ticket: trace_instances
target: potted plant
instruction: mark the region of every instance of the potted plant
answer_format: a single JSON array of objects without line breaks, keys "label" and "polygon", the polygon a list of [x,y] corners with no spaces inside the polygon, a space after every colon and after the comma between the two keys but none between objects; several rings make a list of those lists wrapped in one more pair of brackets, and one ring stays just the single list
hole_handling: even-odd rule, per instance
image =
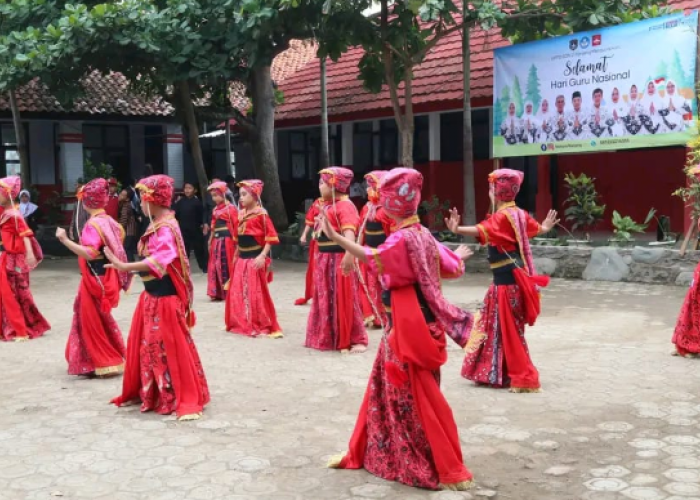
[{"label": "potted plant", "polygon": [[621,216],[617,211],[613,211],[612,223],[614,227],[614,236],[608,241],[615,246],[626,246],[634,242],[634,233],[643,233],[647,228],[649,223],[654,217],[656,211],[653,207],[649,212],[643,223],[638,223],[628,216]]},{"label": "potted plant", "polygon": [[571,239],[569,243],[578,244],[590,244],[590,234],[587,232],[594,228],[602,219],[607,205],[600,205],[599,202],[600,197],[595,187],[595,178],[589,177],[583,173],[577,176],[570,172],[564,178],[569,195],[565,202],[566,209],[564,213],[566,221],[571,223],[571,230],[573,234],[578,230],[584,231],[585,235],[585,239]]},{"label": "potted plant", "polygon": [[419,206],[418,213],[421,219],[422,224],[428,228],[436,239],[440,241],[459,241],[461,238],[446,230],[444,220],[449,212],[450,206],[450,200],[446,200],[441,202],[437,196],[433,195],[429,200],[423,200]]}]

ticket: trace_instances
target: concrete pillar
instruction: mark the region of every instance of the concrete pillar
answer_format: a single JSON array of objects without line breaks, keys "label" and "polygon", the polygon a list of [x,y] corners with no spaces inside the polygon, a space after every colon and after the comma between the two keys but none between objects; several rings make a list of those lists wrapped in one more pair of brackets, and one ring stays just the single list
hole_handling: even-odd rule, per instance
[{"label": "concrete pillar", "polygon": [[59,145],[59,164],[62,182],[63,192],[74,193],[77,180],[83,176],[84,157],[83,154],[83,145],[82,122],[61,122],[59,125],[58,141]]},{"label": "concrete pillar", "polygon": [[130,124],[129,129],[130,157],[129,176],[137,181],[143,177],[145,161],[145,126],[141,124]]},{"label": "concrete pillar", "polygon": [[342,166],[351,168],[354,162],[353,159],[353,150],[354,124],[351,122],[345,122],[341,124],[342,138]]},{"label": "concrete pillar", "polygon": [[440,113],[429,113],[429,161],[441,161],[441,128]]},{"label": "concrete pillar", "polygon": [[166,155],[166,168],[165,173],[174,179],[176,188],[180,189],[184,182],[184,138],[181,125],[169,124],[167,127],[165,139]]}]

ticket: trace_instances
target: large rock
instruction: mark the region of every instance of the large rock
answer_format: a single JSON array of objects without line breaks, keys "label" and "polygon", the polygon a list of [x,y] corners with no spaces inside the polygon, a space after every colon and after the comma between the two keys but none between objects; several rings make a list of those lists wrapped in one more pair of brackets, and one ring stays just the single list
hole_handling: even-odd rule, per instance
[{"label": "large rock", "polygon": [[647,264],[655,264],[661,260],[662,258],[666,256],[667,250],[663,249],[642,247],[635,247],[632,252],[632,259],[636,262]]},{"label": "large rock", "polygon": [[541,275],[553,276],[556,271],[557,267],[557,263],[554,259],[548,258],[535,258],[534,262],[537,273]]},{"label": "large rock", "polygon": [[675,284],[679,286],[690,286],[691,283],[693,279],[694,273],[695,272],[681,272],[677,277],[675,281]]},{"label": "large rock", "polygon": [[609,247],[601,247],[593,250],[590,261],[583,273],[583,279],[587,281],[608,281],[617,282],[625,280],[629,275],[630,268],[624,261],[615,248]]}]

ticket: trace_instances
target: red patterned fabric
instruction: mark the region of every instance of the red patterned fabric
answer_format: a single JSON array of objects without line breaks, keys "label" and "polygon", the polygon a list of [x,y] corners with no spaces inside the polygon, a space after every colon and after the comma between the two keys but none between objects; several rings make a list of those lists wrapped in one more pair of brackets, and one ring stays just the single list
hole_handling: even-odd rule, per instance
[{"label": "red patterned fabric", "polygon": [[147,177],[139,181],[135,187],[141,192],[141,201],[151,202],[157,205],[168,208],[171,206],[174,192],[174,181],[171,177],[160,174]]},{"label": "red patterned fabric", "polygon": [[[314,263],[316,259],[317,243],[313,233],[309,241],[308,262],[305,280],[305,292],[304,297],[300,298],[295,301],[295,305],[299,306],[307,304],[312,299],[313,291],[313,274]],[[319,213],[323,202],[322,198],[317,198],[312,204],[306,214],[305,220],[305,224],[307,227],[314,228],[316,224],[315,220]]]},{"label": "red patterned fabric", "polygon": [[[381,297],[382,289],[379,277],[371,268],[364,263],[359,263],[359,270],[361,277],[361,285],[364,283],[360,291],[363,316],[366,324],[371,322],[376,328],[386,324],[386,311]],[[370,201],[364,205],[360,213],[361,225],[359,243],[365,245],[366,227],[368,222],[381,222],[386,237],[392,233],[393,220],[386,216],[385,212],[381,206],[377,206],[376,202]],[[379,171],[382,175],[386,172]]]},{"label": "red patterned fabric", "polygon": [[347,194],[354,177],[353,171],[342,167],[330,167],[320,171],[321,180],[326,184],[332,187],[338,193]]},{"label": "red patterned fabric", "polygon": [[678,353],[683,356],[691,354],[700,354],[700,263],[694,271],[693,281],[688,291],[679,315],[677,321],[672,340]]},{"label": "red patterned fabric", "polygon": [[[225,202],[220,204],[213,210],[211,226],[210,250],[207,280],[208,280],[207,293],[212,300],[225,300],[227,294],[226,285],[231,277],[231,267],[236,249],[238,229],[238,211],[234,205]],[[231,236],[216,237],[217,232],[225,228]],[[217,221],[221,221],[219,226],[217,230]]]},{"label": "red patterned fabric", "polygon": [[243,188],[250,192],[255,199],[259,201],[261,197],[264,185],[262,181],[255,179],[251,179],[242,181],[237,184],[239,188]]},{"label": "red patterned fabric", "polygon": [[0,189],[5,196],[12,200],[16,200],[21,190],[21,178],[18,176],[8,176],[10,177],[0,178]]},{"label": "red patterned fabric", "polygon": [[375,204],[379,204],[379,190],[381,183],[383,179],[386,175],[387,171],[380,170],[376,170],[369,173],[364,176],[367,182],[367,186],[368,196],[369,200]]},{"label": "red patterned fabric", "polygon": [[383,179],[380,186],[380,202],[383,207],[388,213],[400,218],[406,218],[416,214],[419,205],[421,200],[421,191],[423,183],[423,177],[421,173],[413,169],[403,168],[395,168],[388,172]]},{"label": "red patterned fabric", "polygon": [[104,208],[107,204],[109,196],[109,185],[105,179],[98,178],[91,181],[79,189],[77,196],[78,200],[87,208],[92,209],[97,209]]},{"label": "red patterned fabric", "polygon": [[524,179],[524,173],[520,171],[509,169],[499,169],[489,173],[489,181],[493,186],[495,197],[497,201],[510,202],[515,200],[521,185]]},{"label": "red patterned fabric", "polygon": [[41,336],[50,329],[50,325],[37,309],[30,289],[29,273],[32,269],[26,262],[26,251],[24,239],[28,237],[38,263],[42,261],[43,255],[41,248],[19,212],[15,209],[5,209],[0,217],[0,235],[4,250],[0,255],[0,311],[2,327],[2,340],[9,341],[18,337],[25,338],[36,338]]}]

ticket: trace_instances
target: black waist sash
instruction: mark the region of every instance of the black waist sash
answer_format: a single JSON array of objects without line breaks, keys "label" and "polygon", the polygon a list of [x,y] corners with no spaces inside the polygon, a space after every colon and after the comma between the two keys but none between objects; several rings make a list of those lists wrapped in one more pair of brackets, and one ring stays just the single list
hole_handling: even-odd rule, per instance
[{"label": "black waist sash", "polygon": [[250,235],[242,234],[244,235],[239,234],[238,243],[239,257],[243,259],[254,259],[262,253],[263,247],[259,245],[254,236]]},{"label": "black waist sash", "polygon": [[161,297],[177,295],[177,291],[171,277],[166,274],[161,278],[157,278],[150,274],[150,271],[142,271],[138,273],[143,282],[145,290],[148,293],[152,296]]},{"label": "black waist sash", "polygon": [[387,237],[384,231],[384,228],[381,222],[372,221],[368,221],[365,226],[365,233],[364,244],[369,247],[376,248],[378,247],[386,241]]},{"label": "black waist sash", "polygon": [[221,219],[217,219],[215,223],[214,230],[214,237],[217,238],[231,237],[232,236],[230,232],[227,224],[225,220]]},{"label": "black waist sash", "polygon": [[321,233],[321,234],[318,238],[318,249],[320,253],[333,253],[335,254],[344,253],[344,251],[340,245],[336,244],[325,235],[325,233]]},{"label": "black waist sash", "polygon": [[96,258],[91,261],[88,261],[88,265],[93,273],[97,276],[103,276],[106,274],[106,270],[104,266],[107,264],[106,259],[103,254],[99,254]]},{"label": "black waist sash", "polygon": [[513,271],[518,267],[524,267],[520,255],[519,248],[517,248],[511,253],[500,252],[498,248],[488,245],[488,258],[493,275],[493,281],[495,285],[512,285],[516,283]]},{"label": "black waist sash", "polygon": [[[418,284],[414,284],[414,289],[415,289],[419,304],[425,320],[428,324],[436,322],[436,318],[430,309],[426,300]],[[387,313],[387,317],[391,325],[392,318],[391,317],[392,312],[391,307],[391,290],[384,290],[382,293],[382,302]]]}]

